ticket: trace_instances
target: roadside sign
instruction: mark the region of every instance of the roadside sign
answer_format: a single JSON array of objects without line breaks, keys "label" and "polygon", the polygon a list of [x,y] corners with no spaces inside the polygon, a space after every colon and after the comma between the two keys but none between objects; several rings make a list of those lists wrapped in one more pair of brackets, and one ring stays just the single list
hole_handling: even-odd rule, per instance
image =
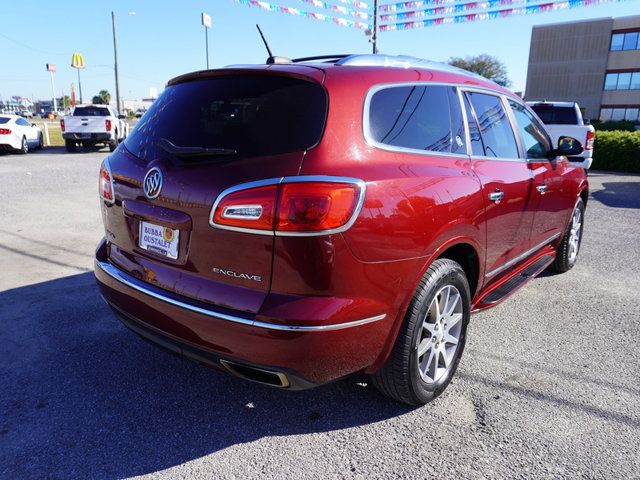
[{"label": "roadside sign", "polygon": [[81,53],[73,53],[72,58],[71,66],[74,68],[79,69],[84,69],[85,67],[85,62]]},{"label": "roadside sign", "polygon": [[46,66],[47,71],[50,72],[56,72],[56,66],[55,64],[51,64],[47,63]]},{"label": "roadside sign", "polygon": [[207,13],[203,12],[202,13],[202,25],[207,28],[211,28],[212,23],[211,18]]}]

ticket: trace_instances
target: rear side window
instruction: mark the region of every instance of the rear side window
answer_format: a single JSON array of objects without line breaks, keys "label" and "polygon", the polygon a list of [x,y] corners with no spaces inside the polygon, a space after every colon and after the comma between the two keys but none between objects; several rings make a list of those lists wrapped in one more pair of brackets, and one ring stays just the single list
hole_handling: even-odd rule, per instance
[{"label": "rear side window", "polygon": [[573,125],[578,124],[578,120],[575,107],[557,107],[545,104],[539,104],[537,105],[533,105],[532,108],[541,120],[546,124],[568,124]]},{"label": "rear side window", "polygon": [[158,142],[163,138],[177,146],[228,149],[237,151],[237,156],[261,156],[303,151],[316,145],[322,137],[326,118],[328,101],[325,89],[319,84],[290,77],[261,75],[235,75],[184,82],[168,87],[151,106],[125,141],[126,149],[144,160],[167,154],[158,147]]},{"label": "rear side window", "polygon": [[506,158],[510,158],[514,159],[519,157],[518,149],[513,131],[510,124],[508,117],[499,97],[494,95],[474,92],[467,92],[468,97],[476,116],[484,146],[485,156],[489,157]]},{"label": "rear side window", "polygon": [[370,100],[368,116],[370,138],[376,143],[408,149],[437,152],[466,154],[464,127],[459,102],[455,88],[446,86],[413,85],[384,88],[374,93]]},{"label": "rear side window", "polygon": [[29,126],[30,124],[25,120],[21,118],[20,118],[16,120],[16,124],[20,125],[21,126]]},{"label": "rear side window", "polygon": [[103,108],[95,107],[87,106],[89,107],[76,107],[74,111],[73,116],[79,116],[83,117],[92,116],[109,116],[109,112],[107,108]]}]

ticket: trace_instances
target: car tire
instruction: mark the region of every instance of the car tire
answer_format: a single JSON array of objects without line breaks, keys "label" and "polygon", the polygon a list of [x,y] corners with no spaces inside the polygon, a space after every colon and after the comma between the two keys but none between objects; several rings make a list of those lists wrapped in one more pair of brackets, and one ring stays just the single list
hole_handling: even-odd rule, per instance
[{"label": "car tire", "polygon": [[37,148],[38,150],[42,150],[44,145],[43,142],[43,135],[41,132],[39,135],[38,147]]},{"label": "car tire", "polygon": [[118,146],[118,141],[117,139],[115,140],[108,142],[109,151],[111,152],[115,151]]},{"label": "car tire", "polygon": [[575,265],[581,244],[584,221],[584,216],[585,208],[583,200],[579,199],[573,211],[561,243],[556,250],[556,258],[551,267],[554,271],[563,273],[569,270]]},{"label": "car tire", "polygon": [[17,151],[21,154],[26,154],[30,151],[29,150],[28,142],[25,136],[23,136],[20,149]]},{"label": "car tire", "polygon": [[[421,280],[411,300],[390,356],[384,366],[371,376],[373,385],[385,395],[400,402],[415,406],[424,405],[439,396],[447,387],[456,371],[464,348],[471,307],[471,298],[469,285],[464,271],[458,263],[449,259],[437,259],[429,268]],[[444,368],[438,367],[444,362]]]},{"label": "car tire", "polygon": [[67,152],[71,153],[75,153],[77,149],[77,146],[75,142],[70,140],[66,140],[65,143],[65,145]]}]

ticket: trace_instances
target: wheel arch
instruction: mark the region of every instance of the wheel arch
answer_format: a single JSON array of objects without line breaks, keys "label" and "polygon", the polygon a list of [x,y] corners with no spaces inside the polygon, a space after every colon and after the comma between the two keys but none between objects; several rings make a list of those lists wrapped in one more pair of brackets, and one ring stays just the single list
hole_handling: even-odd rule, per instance
[{"label": "wheel arch", "polygon": [[420,281],[434,261],[445,258],[455,261],[461,265],[469,282],[471,304],[482,285],[480,280],[484,273],[484,269],[480,261],[483,257],[481,248],[477,241],[470,237],[455,237],[444,243],[431,254],[427,258],[417,276],[411,284],[404,292],[404,299],[397,315],[383,350],[374,363],[365,372],[371,373],[381,368],[385,363],[391,353],[408,308]]}]

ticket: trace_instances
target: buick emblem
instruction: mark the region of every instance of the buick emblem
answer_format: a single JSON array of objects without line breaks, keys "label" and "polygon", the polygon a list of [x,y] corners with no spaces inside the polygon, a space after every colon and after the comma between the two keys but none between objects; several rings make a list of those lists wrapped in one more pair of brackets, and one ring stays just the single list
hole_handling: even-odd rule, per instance
[{"label": "buick emblem", "polygon": [[143,183],[143,189],[146,197],[150,199],[154,199],[158,197],[161,191],[163,183],[163,176],[161,171],[156,167],[154,167],[147,172],[144,178]]}]

